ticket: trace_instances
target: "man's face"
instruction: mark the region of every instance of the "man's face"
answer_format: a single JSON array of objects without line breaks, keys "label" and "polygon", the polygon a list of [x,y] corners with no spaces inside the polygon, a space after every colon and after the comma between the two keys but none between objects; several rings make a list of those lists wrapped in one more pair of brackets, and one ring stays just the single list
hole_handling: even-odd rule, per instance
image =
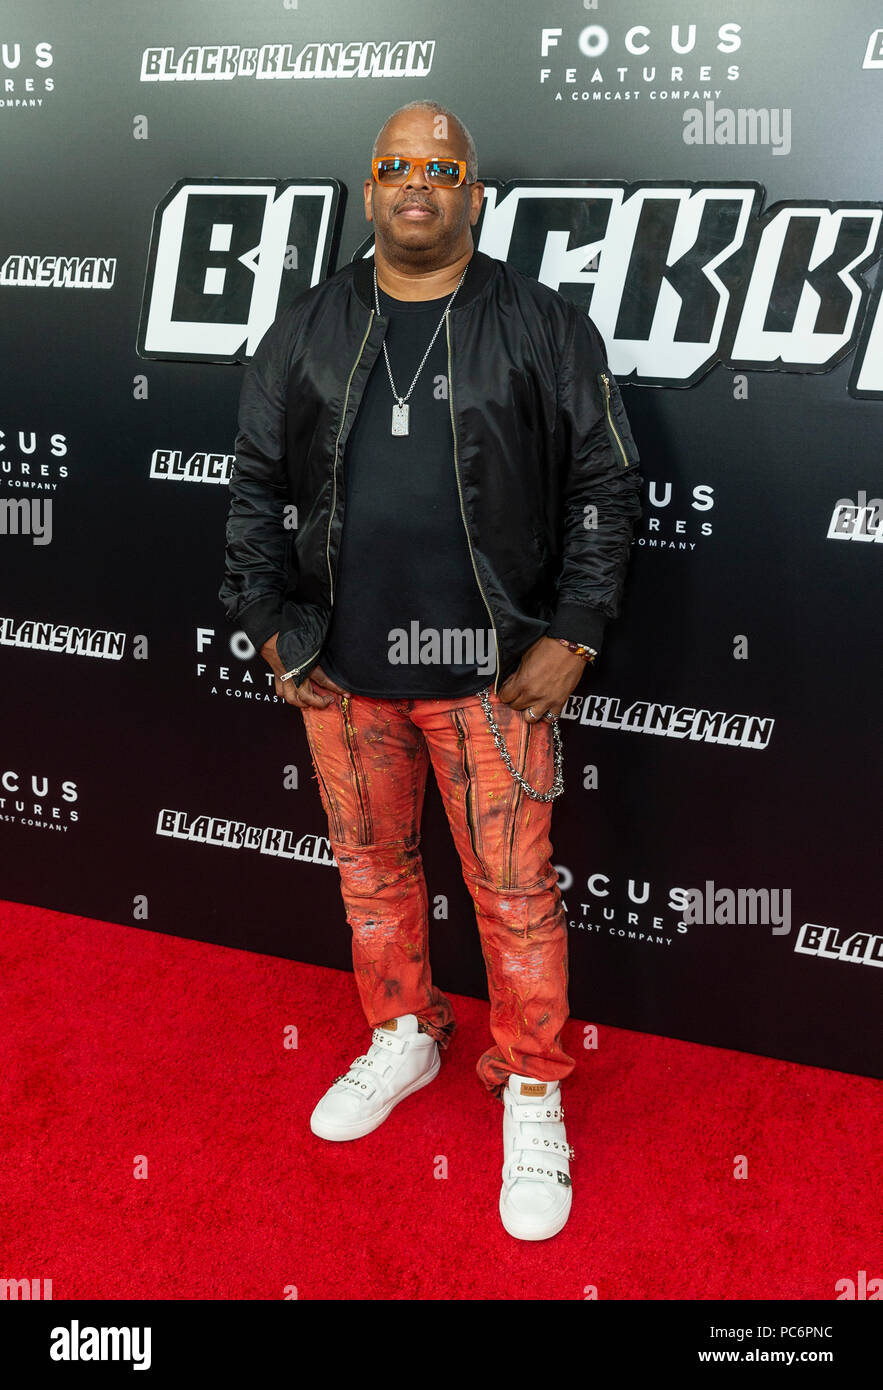
[{"label": "man's face", "polygon": [[[467,246],[468,228],[476,222],[482,206],[484,186],[478,183],[450,188],[430,185],[422,165],[414,165],[403,183],[390,186],[377,184],[371,177],[364,184],[366,218],[374,223],[375,238],[389,259],[400,262],[411,260],[426,266],[436,259],[443,263],[445,254]],[[455,123],[428,111],[415,110],[396,117],[388,124],[378,146],[378,156],[405,154],[421,158],[443,157],[466,159],[465,141]]]}]

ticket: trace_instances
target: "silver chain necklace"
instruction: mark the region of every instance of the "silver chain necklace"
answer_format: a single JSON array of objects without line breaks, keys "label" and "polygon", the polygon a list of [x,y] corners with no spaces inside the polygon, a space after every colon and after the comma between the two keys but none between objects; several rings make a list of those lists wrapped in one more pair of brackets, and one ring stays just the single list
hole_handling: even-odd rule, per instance
[{"label": "silver chain necklace", "polygon": [[[382,341],[389,379],[395,401],[392,411],[392,421],[391,432],[393,436],[407,436],[409,432],[409,407],[406,403],[412,392],[417,380],[465,276],[469,263],[468,261],[457,285],[443,312],[440,320],[408,391],[404,397],[400,396],[396,390],[392,375],[386,341]],[[373,270],[376,310],[379,317],[381,312],[380,308],[376,266],[376,261]]]},{"label": "silver chain necklace", "polygon": [[[554,772],[552,788],[545,792],[539,792],[529,784],[514,766],[505,744],[502,732],[496,722],[486,691],[480,691],[479,696],[496,745],[504,763],[512,776],[521,786],[527,795],[536,800],[546,802],[550,801],[563,792],[563,758],[562,741],[557,716],[552,722],[554,750]],[[405,397],[399,396],[394,383],[385,338],[383,347],[390,384],[395,401],[393,406],[391,432],[393,436],[407,436],[409,432],[409,407],[407,403],[453,301],[465,278],[468,262],[446,307]],[[380,309],[376,262],[373,271],[376,310],[380,317]]]}]

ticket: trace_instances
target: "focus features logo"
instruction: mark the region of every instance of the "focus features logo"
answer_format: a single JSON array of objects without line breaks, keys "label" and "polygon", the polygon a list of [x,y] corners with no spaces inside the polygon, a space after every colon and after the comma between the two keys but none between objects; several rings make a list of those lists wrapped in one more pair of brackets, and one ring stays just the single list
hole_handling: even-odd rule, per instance
[{"label": "focus features logo", "polygon": [[58,480],[68,478],[68,466],[56,461],[67,457],[69,443],[63,433],[54,433],[46,437],[32,430],[4,430],[0,427],[0,487],[36,491],[56,491]]},{"label": "focus features logo", "polygon": [[43,107],[45,95],[54,91],[54,78],[45,73],[54,63],[51,43],[41,42],[34,44],[4,41],[0,46],[0,112],[11,113],[16,109]]},{"label": "focus features logo", "polygon": [[[714,491],[712,485],[700,484],[693,487],[688,504],[674,498],[672,482],[667,482],[661,486],[657,481],[647,478],[646,498],[654,514],[647,515],[632,543],[640,549],[690,552],[695,549],[698,540],[712,535],[712,524],[710,520],[699,520],[699,516],[712,510],[715,504]],[[641,533],[646,526],[646,534]]]},{"label": "focus features logo", "polygon": [[71,780],[54,780],[42,775],[27,775],[14,768],[6,768],[0,775],[0,822],[15,824],[36,829],[65,832],[78,821],[78,813],[75,807],[78,797],[77,783]]},{"label": "focus features logo", "polygon": [[739,65],[725,60],[742,47],[742,25],[725,22],[715,30],[691,23],[655,29],[645,24],[636,24],[620,34],[612,34],[604,25],[590,24],[575,32],[555,27],[540,29],[539,48],[541,58],[551,63],[539,69],[539,84],[554,89],[556,102],[639,102],[642,98],[671,104],[704,98],[709,82],[736,82],[741,74]]},{"label": "focus features logo", "polygon": [[[701,888],[671,886],[660,894],[648,880],[627,879],[624,893],[615,894],[608,875],[596,871],[585,879],[589,901],[579,903],[576,915],[569,919],[570,929],[609,936],[644,945],[671,945],[677,936],[687,935],[692,926],[719,925],[770,926],[773,936],[790,933],[790,890],[741,887],[722,887],[707,879]],[[574,886],[574,879],[569,869],[558,865],[559,887],[563,896]],[[666,914],[676,914],[674,923]]]},{"label": "focus features logo", "polygon": [[574,898],[580,896],[582,892],[568,867],[557,865],[559,886],[570,929],[632,942],[642,946],[670,946],[677,935],[687,934],[688,928],[681,920],[672,924],[664,915],[666,911],[680,912],[682,904],[676,895],[678,890],[671,890],[667,901],[660,901],[658,893],[654,895],[650,882],[630,879],[626,882],[624,895],[620,892],[617,899],[613,897],[610,877],[600,872],[590,874],[585,881],[590,900],[576,903],[576,914],[572,916],[567,899],[572,889]]},{"label": "focus features logo", "polygon": [[262,703],[273,703],[284,706],[286,702],[275,694],[273,672],[256,650],[244,632],[239,630],[226,637],[227,655],[223,650],[224,643],[218,639],[215,628],[201,627],[195,631],[196,652],[200,658],[196,664],[196,677],[207,684],[212,695],[222,695],[229,699]]}]

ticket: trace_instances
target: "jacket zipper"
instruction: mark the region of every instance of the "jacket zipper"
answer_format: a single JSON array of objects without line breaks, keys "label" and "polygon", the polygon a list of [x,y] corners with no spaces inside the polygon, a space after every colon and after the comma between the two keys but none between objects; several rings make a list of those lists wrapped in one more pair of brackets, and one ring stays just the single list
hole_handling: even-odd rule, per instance
[{"label": "jacket zipper", "polygon": [[[332,506],[328,524],[326,544],[326,559],[328,568],[331,603],[333,607],[333,577],[330,558],[330,533],[336,506],[336,476],[339,442],[345,419],[350,389],[353,376],[363,353],[365,344],[370,333],[375,311],[371,309],[369,317],[368,325],[355,361],[351,369],[347,383],[341,419],[335,442],[335,451],[333,469],[333,483]],[[299,674],[322,649],[321,644],[303,663],[292,669],[294,675]]]},{"label": "jacket zipper", "polygon": [[499,694],[500,664],[500,651],[496,627],[476,566],[463,504],[463,498],[457,462],[458,458],[456,425],[454,415],[451,348],[449,318],[446,313],[445,317],[447,345],[449,402],[454,448],[454,466],[459,498],[460,508],[476,581],[490,619],[494,637],[497,662],[497,673],[494,684],[494,693]]},{"label": "jacket zipper", "polygon": [[601,372],[600,377],[603,384],[606,402],[606,407],[607,417],[610,429],[619,447],[623,460],[624,468],[629,466],[624,447],[621,439],[613,421],[611,410],[611,396],[609,380],[607,374]]}]

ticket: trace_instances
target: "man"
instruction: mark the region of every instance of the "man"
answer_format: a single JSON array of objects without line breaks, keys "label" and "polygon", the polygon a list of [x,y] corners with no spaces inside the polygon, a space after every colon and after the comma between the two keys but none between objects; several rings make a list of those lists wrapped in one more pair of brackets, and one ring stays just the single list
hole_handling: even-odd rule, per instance
[{"label": "man", "polygon": [[503,1101],[503,1177],[499,1208],[505,1229],[518,1239],[546,1239],[563,1229],[571,1208],[570,1159],[559,1086],[576,1065],[560,1044],[569,1004],[566,924],[548,837],[552,798],[560,789],[557,717],[601,646],[606,620],[618,614],[634,524],[641,514],[639,458],[601,337],[588,316],[558,293],[474,248],[471,231],[484,201],[473,141],[460,120],[435,102],[413,102],[394,113],[378,135],[364,192],[366,219],[374,224],[375,255],[349,264],[294,300],[265,335],[243,380],[221,601],[274,670],[276,693],[302,712],[353,940],[354,975],[373,1041],[317,1103],[310,1128],[325,1140],[350,1141],[376,1129],[400,1101],[433,1080],[456,1027],[450,1003],[432,982],[428,957],[427,896],[419,848],[423,790],[431,761],[473,901],[488,975],[492,1047],[478,1060],[477,1073],[487,1092]]}]

